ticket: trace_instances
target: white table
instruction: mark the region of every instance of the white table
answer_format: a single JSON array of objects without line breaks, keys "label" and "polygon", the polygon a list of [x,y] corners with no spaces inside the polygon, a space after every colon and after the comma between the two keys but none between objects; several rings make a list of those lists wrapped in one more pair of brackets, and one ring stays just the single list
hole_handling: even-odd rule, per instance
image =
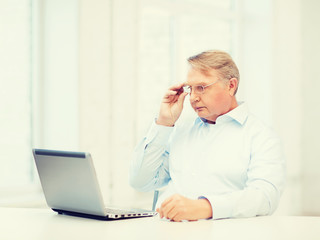
[{"label": "white table", "polygon": [[213,239],[218,240],[225,239],[240,240],[238,239],[253,240],[287,240],[305,240],[320,240],[320,217],[271,216],[242,219],[208,220],[204,220],[193,222],[170,222],[162,220],[157,217],[112,221],[103,221],[74,217],[63,215],[58,215],[49,209],[0,208],[0,239],[38,240],[63,239],[87,239],[91,240],[108,239],[159,239],[163,240],[178,239]]}]

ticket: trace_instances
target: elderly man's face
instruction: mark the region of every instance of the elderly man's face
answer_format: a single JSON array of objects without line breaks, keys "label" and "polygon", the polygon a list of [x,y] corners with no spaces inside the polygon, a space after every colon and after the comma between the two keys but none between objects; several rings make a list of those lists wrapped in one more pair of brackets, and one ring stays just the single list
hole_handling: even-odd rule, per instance
[{"label": "elderly man's face", "polygon": [[[191,68],[188,74],[186,85],[191,86],[192,90],[190,96],[190,102],[192,107],[198,115],[198,116],[207,120],[215,122],[218,116],[225,114],[231,110],[236,107],[236,102],[229,84],[219,78],[219,73],[215,70],[211,70],[208,77],[198,70]],[[200,85],[204,86],[212,84],[204,89],[202,94],[196,93],[194,86]]]}]

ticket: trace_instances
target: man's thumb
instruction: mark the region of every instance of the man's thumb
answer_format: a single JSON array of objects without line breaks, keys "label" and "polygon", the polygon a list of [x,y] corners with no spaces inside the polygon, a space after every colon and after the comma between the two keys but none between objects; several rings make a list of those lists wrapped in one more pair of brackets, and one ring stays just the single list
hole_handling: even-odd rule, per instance
[{"label": "man's thumb", "polygon": [[182,104],[185,98],[188,94],[189,93],[184,92],[181,94],[180,95],[178,99],[178,102],[181,103],[182,101]]}]

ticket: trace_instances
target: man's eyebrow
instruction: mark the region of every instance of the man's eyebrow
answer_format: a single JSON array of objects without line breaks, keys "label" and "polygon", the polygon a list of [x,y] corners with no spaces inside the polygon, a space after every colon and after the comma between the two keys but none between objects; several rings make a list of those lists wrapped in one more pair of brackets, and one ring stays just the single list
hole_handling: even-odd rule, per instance
[{"label": "man's eyebrow", "polygon": [[187,86],[197,86],[202,85],[203,86],[208,84],[204,82],[200,82],[192,85],[187,82],[185,82],[184,85]]}]

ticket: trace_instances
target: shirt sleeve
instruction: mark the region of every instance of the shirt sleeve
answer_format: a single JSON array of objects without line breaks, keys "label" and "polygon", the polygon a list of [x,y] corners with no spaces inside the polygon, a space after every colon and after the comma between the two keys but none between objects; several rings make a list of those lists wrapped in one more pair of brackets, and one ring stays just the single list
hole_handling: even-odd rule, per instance
[{"label": "shirt sleeve", "polygon": [[273,135],[269,135],[266,139],[266,134],[261,133],[259,137],[255,138],[252,144],[251,158],[249,166],[248,165],[246,186],[244,189],[220,195],[203,196],[208,199],[212,207],[212,213],[213,219],[229,218],[250,217],[262,215],[270,215],[276,210],[285,184],[285,160],[279,138]]},{"label": "shirt sleeve", "polygon": [[169,127],[157,125],[154,120],[146,136],[142,140],[136,147],[133,154],[133,158],[131,162],[130,171],[130,185],[134,188],[140,191],[150,191],[155,189],[160,188],[168,183],[170,179],[168,159],[169,157],[169,139],[175,127]]}]

